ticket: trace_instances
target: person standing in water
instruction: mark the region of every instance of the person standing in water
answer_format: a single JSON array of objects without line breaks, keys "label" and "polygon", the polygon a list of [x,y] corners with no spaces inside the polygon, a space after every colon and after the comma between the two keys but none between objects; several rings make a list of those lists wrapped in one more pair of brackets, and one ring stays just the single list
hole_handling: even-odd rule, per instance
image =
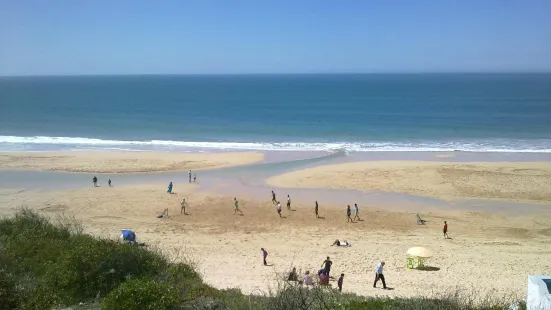
[{"label": "person standing in water", "polygon": [[94,187],[97,187],[97,184],[98,180],[96,176],[94,176],[93,179],[93,183]]},{"label": "person standing in water", "polygon": [[108,185],[110,188],[112,183],[110,178],[108,181]]},{"label": "person standing in water", "polygon": [[196,183],[196,173],[194,173],[193,178],[193,182]]},{"label": "person standing in water", "polygon": [[354,220],[359,219],[357,220],[361,220],[359,216],[359,211],[357,203],[355,203],[354,208],[355,215]]},{"label": "person standing in water", "polygon": [[188,172],[189,183],[191,183],[192,175],[192,173],[190,169]]},{"label": "person standing in water", "polygon": [[315,214],[317,218],[319,218],[318,207],[319,209],[318,203],[319,202],[315,201]]},{"label": "person standing in water", "polygon": [[272,203],[275,204],[277,203],[276,196],[275,192],[273,190],[271,191],[272,197]]},{"label": "person standing in water", "polygon": [[173,183],[171,181],[168,186],[167,193],[171,194],[172,192],[173,187]]},{"label": "person standing in water", "polygon": [[234,214],[235,216],[236,212],[240,212],[241,214],[242,216],[243,214],[243,212],[239,209],[238,202],[236,198],[234,198]]},{"label": "person standing in water", "polygon": [[287,206],[288,210],[291,210],[291,200],[289,194],[287,197]]},{"label": "person standing in water", "polygon": [[352,218],[351,217],[351,209],[349,204],[347,207],[346,215],[347,213],[347,222],[353,222]]}]

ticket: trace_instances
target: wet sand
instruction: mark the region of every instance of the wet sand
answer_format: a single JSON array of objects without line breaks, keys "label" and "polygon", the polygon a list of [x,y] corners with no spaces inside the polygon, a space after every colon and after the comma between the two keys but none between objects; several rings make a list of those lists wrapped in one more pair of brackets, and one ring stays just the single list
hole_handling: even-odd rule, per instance
[{"label": "wet sand", "polygon": [[64,152],[12,152],[0,153],[0,169],[56,171],[73,172],[104,173],[158,172],[163,171],[177,171],[210,169],[242,165],[260,162],[264,159],[264,154],[257,152],[191,153],[159,152],[113,151],[66,151]]},{"label": "wet sand", "polygon": [[289,188],[312,188],[353,189],[365,191],[380,191],[405,193],[443,199],[499,199],[511,201],[517,201],[547,203],[551,203],[551,162],[440,162],[418,161],[369,161],[320,166],[291,172],[269,178],[266,183],[274,187]]}]

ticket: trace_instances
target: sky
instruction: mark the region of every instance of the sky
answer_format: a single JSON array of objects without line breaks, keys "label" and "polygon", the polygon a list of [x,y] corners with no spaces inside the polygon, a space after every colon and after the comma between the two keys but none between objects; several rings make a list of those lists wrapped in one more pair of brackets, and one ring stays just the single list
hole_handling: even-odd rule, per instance
[{"label": "sky", "polygon": [[113,0],[1,0],[0,5],[0,76],[20,75],[185,74],[319,73],[400,73],[433,72],[551,72],[551,0],[333,0],[181,0],[175,1]]}]

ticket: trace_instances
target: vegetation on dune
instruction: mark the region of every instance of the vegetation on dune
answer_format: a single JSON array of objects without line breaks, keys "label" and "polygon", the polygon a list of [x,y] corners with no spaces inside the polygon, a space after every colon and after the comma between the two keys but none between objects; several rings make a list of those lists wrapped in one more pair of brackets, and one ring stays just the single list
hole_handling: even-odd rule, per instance
[{"label": "vegetation on dune", "polygon": [[342,294],[327,288],[308,289],[283,281],[280,288],[274,292],[263,296],[245,295],[235,289],[221,290],[215,289],[204,283],[198,273],[188,264],[171,262],[158,251],[116,241],[97,238],[84,234],[81,225],[73,220],[61,220],[54,224],[49,220],[33,212],[23,209],[14,217],[0,220],[0,309],[62,309],[68,307],[75,309],[129,310],[136,309],[269,309],[279,310],[316,309],[322,310],[337,309],[347,310],[366,309],[409,309],[413,310],[446,309],[489,310],[508,309],[511,302],[499,301],[486,301],[482,303],[455,296],[435,299],[417,298],[368,298],[350,294]]}]

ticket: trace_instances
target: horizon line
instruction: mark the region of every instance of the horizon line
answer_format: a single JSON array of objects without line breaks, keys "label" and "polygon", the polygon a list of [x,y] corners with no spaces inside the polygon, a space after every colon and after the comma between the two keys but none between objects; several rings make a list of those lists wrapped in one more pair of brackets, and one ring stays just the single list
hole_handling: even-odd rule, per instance
[{"label": "horizon line", "polygon": [[513,74],[551,74],[551,70],[549,71],[443,71],[395,72],[312,72],[300,72],[278,73],[113,73],[91,74],[32,74],[10,75],[0,75],[0,78],[36,77],[95,77],[118,76],[259,76],[306,75],[441,75],[464,74],[494,74],[498,75]]}]

